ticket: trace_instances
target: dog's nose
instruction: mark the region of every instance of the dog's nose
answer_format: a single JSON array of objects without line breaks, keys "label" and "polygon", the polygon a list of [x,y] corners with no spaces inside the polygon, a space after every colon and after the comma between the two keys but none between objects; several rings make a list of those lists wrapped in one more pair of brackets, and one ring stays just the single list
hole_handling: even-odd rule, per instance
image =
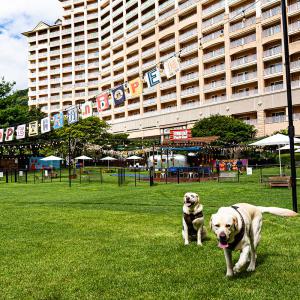
[{"label": "dog's nose", "polygon": [[221,232],[219,235],[220,240],[226,240],[226,236],[225,232]]},{"label": "dog's nose", "polygon": [[186,200],[189,201],[190,199],[190,197],[186,197]]}]

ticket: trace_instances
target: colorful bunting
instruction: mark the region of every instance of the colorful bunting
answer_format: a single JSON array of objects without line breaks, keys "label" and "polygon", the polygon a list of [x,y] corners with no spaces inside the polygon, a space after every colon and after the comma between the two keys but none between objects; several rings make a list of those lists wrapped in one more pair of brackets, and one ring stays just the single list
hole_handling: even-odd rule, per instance
[{"label": "colorful bunting", "polygon": [[82,119],[85,119],[92,116],[93,115],[93,111],[92,102],[88,101],[88,102],[83,103],[81,107],[81,115]]},{"label": "colorful bunting", "polygon": [[62,112],[61,112],[59,113],[58,113],[53,116],[53,120],[54,124],[53,125],[53,129],[55,129],[55,130],[63,127],[64,125],[64,116]]},{"label": "colorful bunting", "polygon": [[124,87],[123,85],[120,85],[118,86],[112,90],[112,95],[114,102],[115,106],[118,106],[125,102],[126,99]]},{"label": "colorful bunting", "polygon": [[50,121],[50,117],[46,117],[42,119],[41,122],[41,133],[43,134],[49,132],[50,132],[51,129],[50,124],[51,126]]},{"label": "colorful bunting", "polygon": [[176,74],[180,69],[180,65],[178,57],[174,56],[164,62],[164,70],[166,75],[168,79],[176,75]]},{"label": "colorful bunting", "polygon": [[68,106],[67,112],[67,116],[68,124],[70,125],[78,122],[78,110],[76,106],[74,105],[69,107]]},{"label": "colorful bunting", "polygon": [[129,90],[130,94],[132,97],[139,96],[142,94],[143,90],[143,84],[141,78],[138,77],[138,78],[131,80],[128,85],[129,85]]},{"label": "colorful bunting", "polygon": [[8,127],[6,130],[5,137],[5,141],[12,141],[14,136],[14,132],[15,128],[13,127]]},{"label": "colorful bunting", "polygon": [[160,83],[161,81],[160,72],[158,68],[156,67],[145,74],[145,79],[147,83],[148,87],[149,88],[150,88]]},{"label": "colorful bunting", "polygon": [[29,125],[29,129],[28,136],[34,136],[38,135],[38,121],[32,121],[34,122],[30,122]]},{"label": "colorful bunting", "polygon": [[0,143],[2,143],[4,138],[4,129],[0,129]]},{"label": "colorful bunting", "polygon": [[109,106],[108,93],[103,93],[96,98],[97,111],[100,112],[101,112],[109,108]]},{"label": "colorful bunting", "polygon": [[16,130],[16,135],[17,133],[16,138],[17,140],[22,139],[26,138],[25,137],[26,129],[26,124],[21,124],[23,125],[19,125]]}]

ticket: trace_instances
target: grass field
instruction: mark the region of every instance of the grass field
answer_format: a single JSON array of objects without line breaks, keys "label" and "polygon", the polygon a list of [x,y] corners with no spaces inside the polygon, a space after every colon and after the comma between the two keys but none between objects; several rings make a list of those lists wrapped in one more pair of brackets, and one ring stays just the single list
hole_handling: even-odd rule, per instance
[{"label": "grass field", "polygon": [[56,182],[40,184],[0,184],[1,195],[0,208],[1,241],[0,252],[0,299],[299,299],[300,261],[299,232],[300,218],[282,218],[265,214],[261,243],[258,250],[257,270],[250,274],[245,272],[231,280],[225,277],[225,262],[222,251],[217,246],[216,240],[211,231],[202,248],[193,244],[184,247],[181,235],[181,221],[182,197],[185,192],[192,191],[199,193],[204,206],[205,222],[208,227],[209,217],[221,206],[225,206],[240,202],[247,202],[259,205],[291,208],[291,191],[287,189],[270,189],[258,183],[255,176],[247,178],[244,174],[240,183],[219,183],[215,182],[176,184],[160,184],[150,188],[147,183],[139,182],[135,188],[132,180],[122,187],[118,187],[116,178],[105,178],[107,183],[74,184],[70,190],[66,182]]}]

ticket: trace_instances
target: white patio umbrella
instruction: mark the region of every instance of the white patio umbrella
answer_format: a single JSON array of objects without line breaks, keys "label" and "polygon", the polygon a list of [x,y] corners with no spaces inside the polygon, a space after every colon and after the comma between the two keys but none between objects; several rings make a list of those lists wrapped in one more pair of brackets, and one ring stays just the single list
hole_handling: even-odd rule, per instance
[{"label": "white patio umbrella", "polygon": [[75,160],[82,160],[83,162],[83,170],[84,168],[84,161],[87,160],[91,160],[93,159],[84,155],[81,156],[77,157],[76,156]]},{"label": "white patio umbrella", "polygon": [[[286,145],[276,150],[290,150],[290,145],[288,145],[290,144]],[[300,146],[294,145],[294,149],[300,149]]]},{"label": "white patio umbrella", "polygon": [[105,157],[99,160],[106,161],[108,162],[108,170],[109,168],[109,161],[113,161],[118,159],[108,156],[106,157]]},{"label": "white patio umbrella", "polygon": [[62,161],[63,159],[62,158],[51,155],[51,156],[46,157],[41,159],[43,161]]},{"label": "white patio umbrella", "polygon": [[142,158],[143,157],[135,156],[136,155],[125,158],[128,160],[133,160],[134,162],[134,167],[135,165],[135,160],[141,160]]},{"label": "white patio umbrella", "polygon": [[[276,145],[278,146],[279,156],[280,174],[281,176],[282,174],[281,159],[280,150],[280,146],[283,145],[289,145],[289,136],[281,134],[276,134],[272,136],[271,136],[250,144],[252,146],[267,146]],[[294,138],[294,143],[300,143],[300,139],[298,138]]]}]

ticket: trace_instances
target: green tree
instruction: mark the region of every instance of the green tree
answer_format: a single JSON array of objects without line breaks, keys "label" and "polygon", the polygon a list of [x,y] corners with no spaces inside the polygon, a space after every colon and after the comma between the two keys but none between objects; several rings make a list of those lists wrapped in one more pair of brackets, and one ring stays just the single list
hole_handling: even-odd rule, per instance
[{"label": "green tree", "polygon": [[254,126],[247,124],[241,120],[228,116],[214,115],[207,118],[204,118],[195,123],[194,127],[192,129],[192,137],[216,136],[220,136],[216,144],[237,144],[247,142],[251,140],[255,135],[256,131]]},{"label": "green tree", "polygon": [[45,114],[35,107],[29,108],[28,103],[28,90],[21,90],[13,91],[14,83],[6,82],[2,77],[0,84],[0,127],[5,127],[14,125],[18,124],[27,123],[41,118],[45,116]]}]

